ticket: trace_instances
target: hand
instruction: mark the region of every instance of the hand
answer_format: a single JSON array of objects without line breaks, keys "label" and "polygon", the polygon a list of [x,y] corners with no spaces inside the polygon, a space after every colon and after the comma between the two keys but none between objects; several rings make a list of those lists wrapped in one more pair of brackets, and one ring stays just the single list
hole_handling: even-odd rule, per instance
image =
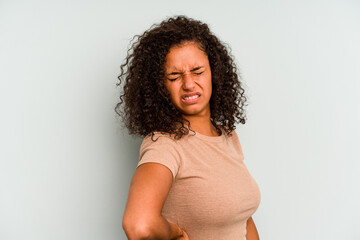
[{"label": "hand", "polygon": [[178,240],[190,240],[187,234],[184,230],[183,230],[181,228],[182,234],[183,235],[175,239]]},{"label": "hand", "polygon": [[177,224],[170,222],[168,222],[170,227],[171,234],[170,239],[173,240],[190,240],[187,233],[179,226]]}]

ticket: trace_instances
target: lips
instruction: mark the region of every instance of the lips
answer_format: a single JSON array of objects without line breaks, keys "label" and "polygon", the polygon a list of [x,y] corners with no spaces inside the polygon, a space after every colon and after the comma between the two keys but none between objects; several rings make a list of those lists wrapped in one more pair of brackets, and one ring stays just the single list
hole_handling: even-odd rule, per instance
[{"label": "lips", "polygon": [[193,104],[199,101],[201,96],[201,94],[197,92],[195,92],[193,93],[185,94],[181,96],[181,99],[183,103],[188,104]]}]

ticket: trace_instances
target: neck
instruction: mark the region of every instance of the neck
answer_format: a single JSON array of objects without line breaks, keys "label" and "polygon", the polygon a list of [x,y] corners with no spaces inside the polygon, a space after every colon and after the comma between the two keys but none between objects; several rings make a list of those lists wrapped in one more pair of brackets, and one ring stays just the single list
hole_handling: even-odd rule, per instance
[{"label": "neck", "polygon": [[190,122],[190,127],[195,131],[203,135],[210,136],[220,136],[211,122],[210,120],[210,116],[206,117],[196,116],[184,116],[184,118]]}]

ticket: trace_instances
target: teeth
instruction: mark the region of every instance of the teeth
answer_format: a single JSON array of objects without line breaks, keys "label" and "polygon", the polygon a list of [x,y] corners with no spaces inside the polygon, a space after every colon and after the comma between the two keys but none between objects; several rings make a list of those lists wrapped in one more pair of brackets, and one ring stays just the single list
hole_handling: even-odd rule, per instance
[{"label": "teeth", "polygon": [[183,99],[187,100],[194,99],[199,97],[199,95],[195,95],[190,97],[186,97]]}]

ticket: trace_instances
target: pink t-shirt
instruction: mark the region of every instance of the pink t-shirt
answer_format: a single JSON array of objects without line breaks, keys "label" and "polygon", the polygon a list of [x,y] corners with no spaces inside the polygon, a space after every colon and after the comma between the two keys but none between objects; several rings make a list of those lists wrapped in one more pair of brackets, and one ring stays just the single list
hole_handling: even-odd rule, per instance
[{"label": "pink t-shirt", "polygon": [[145,137],[141,146],[139,165],[149,162],[159,163],[169,168],[173,176],[173,183],[162,210],[162,215],[169,221],[177,224],[187,232],[191,240],[246,240],[246,221],[258,208],[261,199],[259,187],[250,174],[244,163],[244,157],[237,134],[234,130],[231,136],[222,135],[213,137],[191,132],[179,140],[175,140],[167,134],[156,133],[154,137],[157,141],[153,142],[150,136]]}]

